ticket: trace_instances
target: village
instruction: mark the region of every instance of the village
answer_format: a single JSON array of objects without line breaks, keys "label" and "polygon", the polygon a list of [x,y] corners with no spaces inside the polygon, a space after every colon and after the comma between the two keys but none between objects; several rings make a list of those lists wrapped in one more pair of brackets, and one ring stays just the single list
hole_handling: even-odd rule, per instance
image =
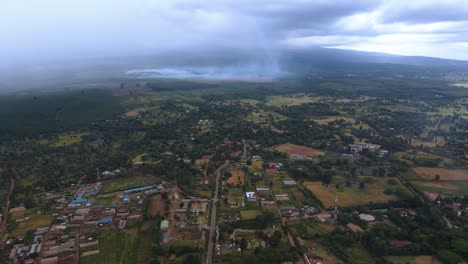
[{"label": "village", "polygon": [[[352,195],[353,191],[337,192],[334,188],[318,182],[298,181],[284,168],[296,160],[317,162],[325,154],[312,149],[291,144],[275,147],[276,153],[286,153],[286,155],[277,155],[267,160],[258,154],[265,151],[258,145],[226,140],[223,144],[227,150],[233,153],[231,163],[224,171],[220,180],[220,203],[217,215],[209,216],[210,197],[195,197],[185,194],[175,184],[150,175],[143,175],[131,181],[115,180],[79,185],[61,192],[48,192],[38,196],[44,206],[42,211],[32,212],[23,206],[9,209],[9,221],[17,223],[23,230],[16,236],[9,237],[1,247],[9,253],[9,263],[42,264],[67,263],[91,263],[94,256],[99,256],[104,243],[100,237],[105,232],[132,232],[145,221],[157,222],[156,228],[150,231],[152,237],[159,237],[157,243],[163,245],[173,245],[183,241],[189,242],[192,247],[203,249],[207,243],[209,229],[208,220],[211,216],[216,218],[214,257],[213,263],[222,263],[226,258],[239,257],[258,248],[292,247],[301,249],[300,263],[326,263],[329,257],[314,241],[312,233],[325,234],[344,227],[354,234],[362,233],[373,225],[385,224],[394,225],[389,215],[395,214],[403,218],[413,219],[418,215],[412,208],[396,207],[377,209],[366,207],[367,201],[366,192],[383,197],[384,201],[391,201],[399,198],[392,194],[385,194],[379,181],[367,179],[367,187],[359,187],[361,194],[358,198]],[[377,145],[356,143],[345,149],[345,153],[352,153],[358,160],[362,151],[366,149],[376,152],[381,159],[389,154]],[[403,248],[413,244],[408,240],[395,239],[390,241],[391,248]],[[435,204],[440,204],[444,197],[436,193],[423,192],[424,196]],[[194,164],[201,168],[206,166],[209,159],[204,157]],[[458,210],[458,215],[463,214],[459,203],[443,205]],[[214,180],[203,176],[200,180],[200,186],[205,186]],[[171,262],[177,259],[177,254],[172,253],[166,259]],[[359,210],[346,210],[349,205]],[[399,179],[394,185],[403,186]],[[302,229],[315,231],[302,233]],[[143,183],[152,183],[148,185],[134,186]],[[354,199],[351,204],[344,199]],[[447,218],[448,226],[454,226]],[[48,220],[36,223],[43,218]],[[377,201],[378,197],[369,197]],[[103,175],[110,173],[106,170]]]}]

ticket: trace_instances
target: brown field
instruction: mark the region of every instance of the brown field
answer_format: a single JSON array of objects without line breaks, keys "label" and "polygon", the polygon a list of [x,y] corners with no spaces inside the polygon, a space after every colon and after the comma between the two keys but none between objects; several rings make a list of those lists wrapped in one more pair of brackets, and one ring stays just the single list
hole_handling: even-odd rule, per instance
[{"label": "brown field", "polygon": [[154,217],[159,214],[160,215],[164,215],[164,214],[166,210],[166,205],[161,195],[154,195],[152,196],[151,197],[151,201],[149,213],[152,217]]},{"label": "brown field", "polygon": [[418,175],[427,180],[434,180],[436,175],[440,175],[440,180],[447,181],[468,181],[468,170],[462,169],[446,169],[442,168],[420,167],[414,167],[413,169],[415,170]]},{"label": "brown field", "polygon": [[252,166],[254,169],[255,170],[259,170],[260,172],[263,168],[263,161],[259,160],[256,160],[252,161]]},{"label": "brown field", "polygon": [[[335,197],[338,196],[338,205],[344,207],[363,205],[370,203],[368,202],[379,203],[386,203],[390,201],[399,199],[394,195],[390,195],[384,194],[384,190],[388,187],[386,183],[387,178],[375,178],[375,183],[367,183],[364,189],[362,190],[356,185],[343,188],[343,190],[339,190],[334,187],[328,187],[319,182],[303,182],[304,187],[313,192],[314,195],[323,203],[326,208],[332,208],[335,204]],[[400,182],[398,187],[404,188]]]},{"label": "brown field", "polygon": [[210,162],[211,156],[212,155],[208,155],[206,156],[201,157],[203,158],[197,159],[195,161],[195,165],[200,168],[204,165],[202,164],[208,164]]},{"label": "brown field", "polygon": [[311,158],[320,156],[321,155],[325,153],[323,151],[308,147],[296,145],[288,143],[284,144],[283,144],[273,147],[276,150],[280,152],[291,154],[300,155]]},{"label": "brown field", "polygon": [[34,230],[38,228],[49,226],[52,222],[54,218],[52,216],[44,215],[34,215],[32,216],[31,216],[30,220],[26,222],[21,222],[15,230],[11,232],[11,236],[25,236],[28,230]]},{"label": "brown field", "polygon": [[242,170],[232,170],[230,171],[232,176],[228,179],[227,178],[227,183],[230,184],[234,185],[232,186],[243,185],[245,182],[245,172]]},{"label": "brown field", "polygon": [[300,202],[304,202],[306,199],[306,198],[302,192],[296,188],[294,188],[293,192],[292,190],[292,194],[296,199],[296,200]]},{"label": "brown field", "polygon": [[441,146],[443,146],[446,144],[445,140],[437,139],[433,141],[427,141],[413,140],[411,143],[412,146],[415,147],[420,147],[422,144],[422,147],[433,148]]}]

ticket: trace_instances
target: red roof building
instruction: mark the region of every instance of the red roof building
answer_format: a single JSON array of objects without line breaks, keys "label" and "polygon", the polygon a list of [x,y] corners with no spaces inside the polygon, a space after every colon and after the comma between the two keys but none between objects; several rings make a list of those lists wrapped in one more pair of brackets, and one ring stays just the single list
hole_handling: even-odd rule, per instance
[{"label": "red roof building", "polygon": [[267,168],[266,170],[265,168],[265,173],[270,174],[275,174],[279,173],[279,169],[277,168]]}]

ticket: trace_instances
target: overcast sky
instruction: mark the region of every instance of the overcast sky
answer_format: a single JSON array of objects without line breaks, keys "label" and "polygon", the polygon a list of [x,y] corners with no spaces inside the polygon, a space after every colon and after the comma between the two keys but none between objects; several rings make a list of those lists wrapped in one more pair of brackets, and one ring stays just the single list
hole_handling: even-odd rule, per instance
[{"label": "overcast sky", "polygon": [[4,61],[52,58],[80,58],[146,54],[174,51],[220,48],[230,48],[242,50],[273,50],[288,47],[333,47],[407,55],[417,55],[468,60],[468,4],[466,0],[391,0],[387,1],[367,0],[332,1],[328,0],[204,0],[0,0],[0,58]]}]

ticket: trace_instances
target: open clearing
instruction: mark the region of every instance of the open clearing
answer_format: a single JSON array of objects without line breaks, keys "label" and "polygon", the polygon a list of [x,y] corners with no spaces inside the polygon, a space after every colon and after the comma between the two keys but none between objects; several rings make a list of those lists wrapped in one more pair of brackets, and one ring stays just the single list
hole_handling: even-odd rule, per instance
[{"label": "open clearing", "polygon": [[303,94],[292,94],[294,95],[286,96],[269,96],[267,99],[266,105],[280,107],[284,105],[291,106],[295,106],[307,103],[317,102],[319,98],[315,97],[313,97]]},{"label": "open clearing", "polygon": [[439,174],[441,182],[442,181],[468,181],[468,170],[462,169],[446,169],[442,168],[420,167],[414,167],[413,169],[415,170],[417,174],[421,176],[423,179],[430,180],[434,180],[437,174],[438,176]]},{"label": "open clearing", "polygon": [[412,184],[422,191],[434,193],[438,193],[448,195],[456,195],[454,196],[462,195],[466,195],[468,192],[468,182],[466,181],[459,182],[455,181],[438,181],[440,182],[432,181],[411,181]]},{"label": "open clearing", "polygon": [[103,186],[101,192],[102,193],[112,192],[129,189],[139,187],[156,184],[156,183],[160,182],[159,180],[153,177],[149,176],[130,176],[124,178],[113,180],[103,181]]},{"label": "open clearing", "polygon": [[245,172],[242,170],[231,170],[230,172],[232,176],[228,179],[227,178],[227,183],[232,185],[234,186],[241,185],[245,184]]},{"label": "open clearing", "polygon": [[[359,189],[357,183],[350,187],[345,187],[339,190],[333,186],[328,187],[319,182],[304,182],[303,185],[309,190],[323,203],[326,208],[330,208],[334,206],[335,202],[335,196],[338,196],[338,205],[344,207],[363,205],[370,203],[368,202],[379,203],[386,203],[393,200],[399,200],[395,195],[388,195],[384,193],[384,190],[390,186],[386,182],[389,178],[381,178],[371,177],[376,181],[373,183],[366,183],[366,184],[364,189]],[[392,188],[399,187],[404,188],[398,180],[398,185],[391,186]]]},{"label": "open clearing", "polygon": [[82,137],[88,135],[88,133],[79,133],[75,134],[71,134],[59,135],[58,138],[50,140],[46,139],[43,139],[39,140],[39,144],[45,145],[50,143],[50,146],[55,147],[59,147],[66,146],[79,143],[82,142]]},{"label": "open clearing", "polygon": [[49,226],[52,222],[53,221],[53,217],[48,215],[33,215],[28,222],[21,222],[18,226],[11,234],[11,236],[25,236],[27,232],[28,231],[37,229],[37,228]]},{"label": "open clearing", "polygon": [[354,124],[355,120],[356,119],[348,117],[340,116],[320,116],[316,117],[311,117],[312,120],[320,125],[325,125],[329,123],[342,120],[343,121],[349,123]]},{"label": "open clearing", "polygon": [[287,144],[276,145],[278,146],[273,147],[273,149],[277,150],[277,151],[290,154],[299,155],[311,158],[320,156],[320,155],[324,154],[324,152],[320,150],[304,146],[294,145],[296,144],[285,143]]},{"label": "open clearing", "polygon": [[89,263],[90,264],[98,263],[102,264],[129,263],[136,263],[137,250],[137,240],[134,236],[122,231],[118,230],[103,230],[99,235],[99,248],[100,252],[99,254],[83,257],[80,258],[80,263],[85,264]]},{"label": "open clearing", "polygon": [[240,216],[242,220],[251,220],[256,218],[260,213],[260,211],[258,210],[243,210],[245,211],[240,211]]},{"label": "open clearing", "polygon": [[442,262],[435,257],[433,256],[429,256],[424,255],[420,256],[391,256],[385,257],[386,260],[392,262],[390,263],[399,264],[442,264]]}]

